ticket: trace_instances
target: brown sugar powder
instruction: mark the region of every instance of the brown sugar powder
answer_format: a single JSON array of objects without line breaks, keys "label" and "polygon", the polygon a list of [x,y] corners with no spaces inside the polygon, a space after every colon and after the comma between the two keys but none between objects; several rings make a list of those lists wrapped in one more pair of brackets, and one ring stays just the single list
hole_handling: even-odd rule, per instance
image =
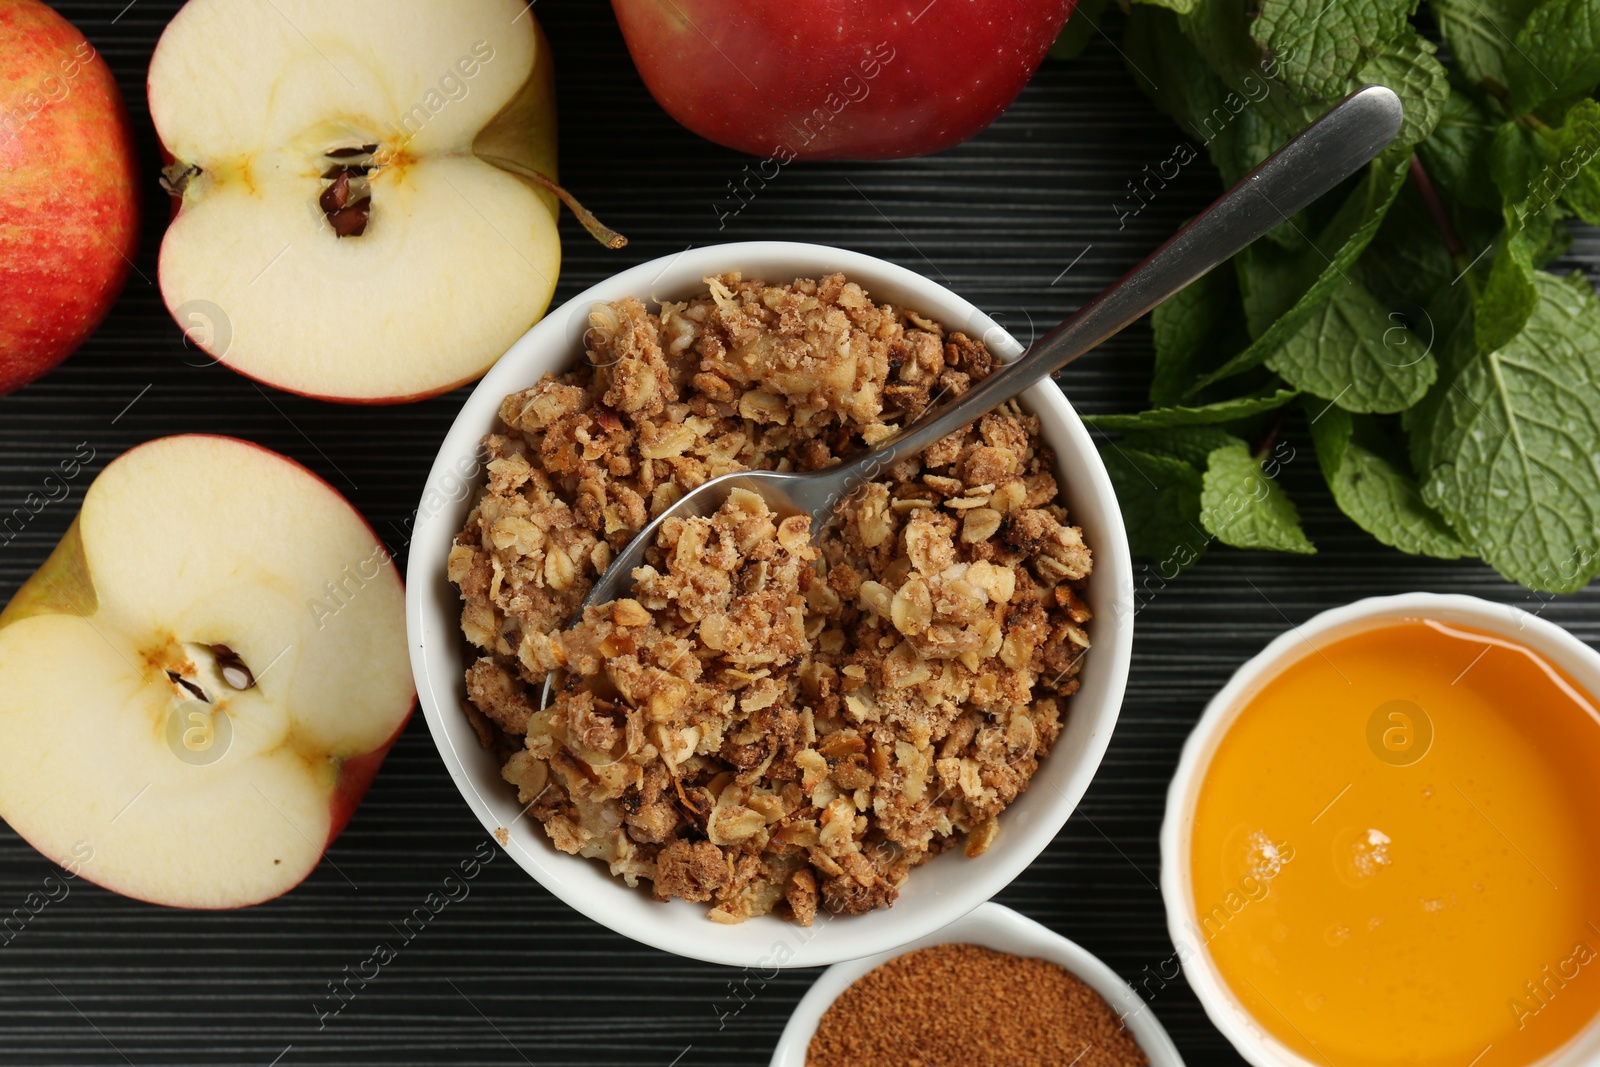
[{"label": "brown sugar powder", "polygon": [[806,1067],[1067,1067],[1144,1067],[1149,1061],[1108,1003],[1082,980],[1049,961],[1018,956],[971,944],[942,944],[901,955],[856,980],[824,1013],[807,1050]]}]

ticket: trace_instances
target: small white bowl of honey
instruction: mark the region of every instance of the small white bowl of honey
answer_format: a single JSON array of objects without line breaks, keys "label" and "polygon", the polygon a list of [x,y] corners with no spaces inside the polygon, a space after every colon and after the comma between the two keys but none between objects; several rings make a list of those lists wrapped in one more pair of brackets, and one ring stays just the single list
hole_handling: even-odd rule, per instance
[{"label": "small white bowl of honey", "polygon": [[1285,633],[1243,666],[1213,699],[1187,742],[1170,789],[1161,839],[1163,892],[1170,930],[1189,981],[1217,1028],[1257,1067],[1562,1067],[1600,1062],[1600,701],[1600,654],[1559,627],[1518,609],[1464,596],[1411,594],[1365,600],[1324,613]]}]

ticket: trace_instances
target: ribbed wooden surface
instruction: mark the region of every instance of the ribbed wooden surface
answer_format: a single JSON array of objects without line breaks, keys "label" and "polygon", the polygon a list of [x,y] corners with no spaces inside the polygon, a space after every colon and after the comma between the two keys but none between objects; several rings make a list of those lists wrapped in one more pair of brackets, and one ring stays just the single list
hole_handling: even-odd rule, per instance
[{"label": "ribbed wooden surface", "polygon": [[[11,1064],[558,1065],[764,1064],[789,1013],[815,973],[786,973],[769,983],[639,946],[572,913],[500,855],[335,1017],[318,1022],[330,983],[352,970],[486,838],[442,768],[419,715],[402,738],[349,829],[309,881],[279,901],[237,913],[189,914],[128,901],[80,881],[0,949],[0,1063]],[[563,181],[633,242],[623,253],[606,253],[564,217],[565,259],[558,301],[620,268],[689,246],[733,239],[790,238],[854,247],[928,273],[996,314],[1022,339],[1055,323],[1121,273],[1217,193],[1215,174],[1197,161],[1121,230],[1113,206],[1143,166],[1167,159],[1179,133],[1141,97],[1104,36],[1077,63],[1047,65],[1007,114],[978,139],[934,158],[875,164],[790,165],[719,233],[717,211],[746,160],[686,133],[657,109],[634,72],[607,7],[596,0],[544,0],[536,7],[553,43],[558,71]],[[1600,592],[1543,603],[1474,563],[1418,562],[1383,548],[1324,506],[1310,449],[1301,447],[1285,475],[1321,551],[1311,559],[1219,550],[1152,597],[1140,616],[1131,687],[1109,754],[1085,802],[1050,849],[998,899],[1082,943],[1132,980],[1171,956],[1158,889],[1157,833],[1167,782],[1190,724],[1231,671],[1290,623],[1358,597],[1419,589],[1464,592],[1527,606],[1593,642],[1600,638]],[[59,4],[114,64],[140,134],[150,197],[139,268],[111,318],[87,347],[46,380],[0,402],[0,515],[18,506],[83,441],[97,452],[92,471],[137,442],[185,430],[241,435],[297,458],[347,493],[398,551],[429,462],[464,393],[396,409],[350,409],[268,392],[186,350],[153,281],[165,210],[143,88],[149,53],[178,0],[86,0]],[[1140,325],[1072,368],[1064,387],[1082,411],[1130,409],[1141,401],[1149,364],[1149,332]],[[1149,983],[1153,1007],[1191,1064],[1239,1063],[1182,983]],[[91,477],[87,472],[0,552],[0,602],[11,595],[63,533]],[[0,915],[22,904],[53,867],[0,826]],[[1583,237],[1578,250],[1594,264],[1600,243]]]}]

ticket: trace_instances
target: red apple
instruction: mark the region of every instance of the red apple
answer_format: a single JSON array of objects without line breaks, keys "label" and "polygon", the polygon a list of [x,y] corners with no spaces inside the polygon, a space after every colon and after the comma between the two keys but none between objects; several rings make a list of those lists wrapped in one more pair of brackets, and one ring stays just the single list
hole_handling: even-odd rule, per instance
[{"label": "red apple", "polygon": [[990,124],[1023,88],[1052,44],[1075,4],[1072,0],[750,0],[612,0],[635,65],[658,103],[685,127],[719,144],[770,159],[894,158],[934,153],[971,137]]},{"label": "red apple", "polygon": [[0,0],[0,394],[11,392],[55,367],[83,342],[101,322],[123,287],[136,250],[138,215],[133,138],[122,98],[105,62],[77,29],[39,0]]},{"label": "red apple", "polygon": [[99,884],[134,898],[175,906],[225,908],[267,901],[301,882],[346,824],[410,713],[415,698],[406,645],[402,586],[388,554],[364,520],[333,488],[297,464],[263,448],[230,438],[180,435],[146,443],[111,462],[88,489],[80,514],[55,552],[0,615],[0,816],[41,852]]}]

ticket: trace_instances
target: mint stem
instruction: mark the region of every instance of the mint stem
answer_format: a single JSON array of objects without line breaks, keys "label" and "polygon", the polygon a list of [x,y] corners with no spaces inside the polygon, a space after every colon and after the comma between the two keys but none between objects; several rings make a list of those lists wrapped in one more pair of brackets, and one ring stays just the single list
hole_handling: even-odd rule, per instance
[{"label": "mint stem", "polygon": [[1410,158],[1409,172],[1450,254],[1457,259],[1465,255],[1465,248],[1451,220],[1447,211],[1422,163],[1414,152]]},{"label": "mint stem", "polygon": [[1254,457],[1258,463],[1265,460],[1277,443],[1286,425],[1289,408],[1285,406],[1278,409],[1276,416],[1269,430],[1252,451]]}]

